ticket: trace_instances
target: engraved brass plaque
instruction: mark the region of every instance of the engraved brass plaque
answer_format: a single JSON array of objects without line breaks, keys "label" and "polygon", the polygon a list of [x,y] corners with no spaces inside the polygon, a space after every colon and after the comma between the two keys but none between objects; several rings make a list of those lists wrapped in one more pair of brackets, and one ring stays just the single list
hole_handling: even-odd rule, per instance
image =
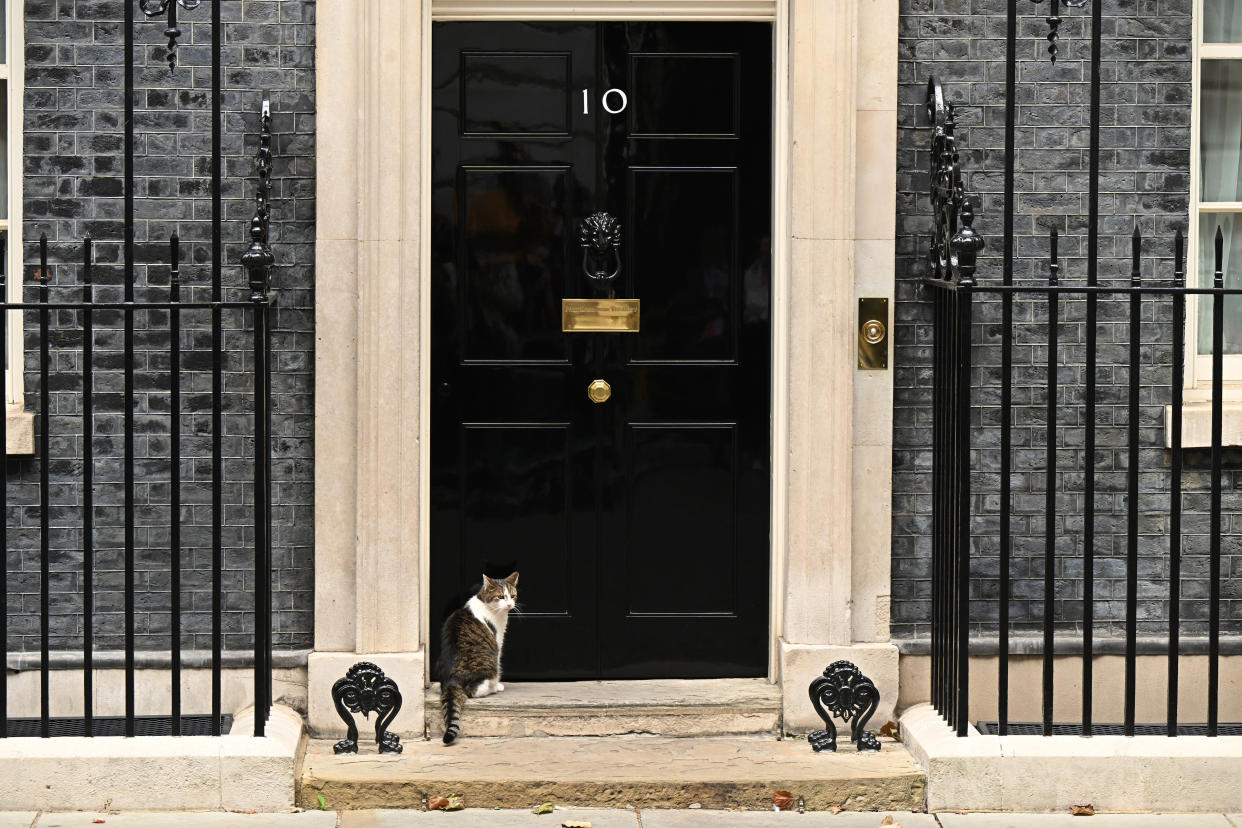
[{"label": "engraved brass plaque", "polygon": [[859,298],[859,318],[857,368],[861,370],[884,370],[888,368],[888,333],[889,315],[887,298]]},{"label": "engraved brass plaque", "polygon": [[605,332],[622,333],[639,331],[640,309],[640,299],[562,299],[562,328],[564,332]]}]

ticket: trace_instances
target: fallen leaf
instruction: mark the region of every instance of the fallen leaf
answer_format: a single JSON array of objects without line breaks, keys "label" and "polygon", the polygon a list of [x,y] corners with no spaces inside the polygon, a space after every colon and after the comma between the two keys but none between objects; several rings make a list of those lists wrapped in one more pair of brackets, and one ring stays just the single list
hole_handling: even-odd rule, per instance
[{"label": "fallen leaf", "polygon": [[1070,808],[1070,814],[1074,816],[1092,816],[1096,814],[1092,804],[1085,804],[1083,805],[1075,805]]},{"label": "fallen leaf", "polygon": [[894,821],[892,815],[886,815],[883,819],[880,824],[882,826],[890,826],[894,825]]},{"label": "fallen leaf", "polygon": [[834,814],[840,813],[844,810],[842,806],[831,806],[830,811]]},{"label": "fallen leaf", "polygon": [[450,795],[445,810],[448,811],[456,811],[463,810],[465,807],[463,797],[460,795]]},{"label": "fallen leaf", "polygon": [[446,810],[450,801],[446,798],[441,796],[432,796],[427,801],[427,811],[442,810]]},{"label": "fallen leaf", "polygon": [[773,796],[773,805],[776,810],[791,810],[794,806],[794,802],[793,795],[788,791],[781,790],[776,792]]},{"label": "fallen leaf", "polygon": [[897,723],[888,720],[878,731],[880,735],[895,739],[899,739],[899,729]]},{"label": "fallen leaf", "polygon": [[317,796],[319,808],[320,810],[324,811],[328,810],[327,801],[323,794],[319,793]]},{"label": "fallen leaf", "polygon": [[553,812],[554,808],[553,804],[550,802],[545,802],[534,809],[532,813],[538,815],[549,814]]}]

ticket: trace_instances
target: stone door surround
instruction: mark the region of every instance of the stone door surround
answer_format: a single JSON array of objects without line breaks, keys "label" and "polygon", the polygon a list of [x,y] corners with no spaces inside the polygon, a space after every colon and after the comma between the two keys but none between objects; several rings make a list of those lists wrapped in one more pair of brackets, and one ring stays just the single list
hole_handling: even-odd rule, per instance
[{"label": "stone door surround", "polygon": [[406,690],[407,705],[394,725],[399,733],[420,733],[428,630],[426,490],[428,406],[428,255],[422,244],[429,196],[423,184],[429,164],[428,70],[433,9],[444,15],[537,17],[603,14],[699,19],[771,19],[775,29],[775,219],[773,253],[773,420],[771,680],[783,683],[787,727],[812,727],[817,720],[805,702],[808,681],[835,658],[850,658],[877,682],[885,699],[896,699],[897,654],[888,637],[892,370],[863,372],[854,368],[858,296],[893,296],[895,204],[897,0],[643,0],[621,13],[602,0],[465,3],[458,0],[321,0],[317,6],[318,140],[317,153],[315,509],[315,650],[308,662],[311,728],[327,736],[341,729],[326,690],[361,655],[377,663]]}]

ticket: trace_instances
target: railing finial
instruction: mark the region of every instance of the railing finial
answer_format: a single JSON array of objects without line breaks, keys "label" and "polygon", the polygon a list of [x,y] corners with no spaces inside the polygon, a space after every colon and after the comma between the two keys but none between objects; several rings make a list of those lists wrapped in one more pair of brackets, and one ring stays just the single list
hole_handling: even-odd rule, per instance
[{"label": "railing finial", "polygon": [[926,109],[932,130],[930,182],[930,190],[935,226],[929,255],[935,278],[973,286],[978,253],[985,247],[984,238],[973,229],[974,214],[973,206],[965,194],[955,136],[955,115],[953,105],[945,102],[941,85],[931,76],[927,88]]},{"label": "railing finial", "polygon": [[268,94],[264,93],[261,108],[261,123],[259,148],[257,152],[257,170],[259,177],[255,201],[255,210],[250,223],[249,233],[251,241],[241,258],[241,263],[248,273],[252,300],[259,301],[265,298],[270,286],[270,270],[274,263],[274,256],[269,245],[270,219],[269,199],[271,191],[271,169],[272,165],[270,100]]}]

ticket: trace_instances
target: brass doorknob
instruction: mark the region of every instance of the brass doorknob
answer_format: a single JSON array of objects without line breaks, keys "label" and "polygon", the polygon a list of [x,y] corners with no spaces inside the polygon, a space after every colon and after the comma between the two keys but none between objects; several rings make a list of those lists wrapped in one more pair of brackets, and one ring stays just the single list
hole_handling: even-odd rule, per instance
[{"label": "brass doorknob", "polygon": [[600,404],[605,402],[611,397],[611,388],[608,382],[602,379],[596,379],[589,384],[587,390],[587,396],[593,403]]}]

